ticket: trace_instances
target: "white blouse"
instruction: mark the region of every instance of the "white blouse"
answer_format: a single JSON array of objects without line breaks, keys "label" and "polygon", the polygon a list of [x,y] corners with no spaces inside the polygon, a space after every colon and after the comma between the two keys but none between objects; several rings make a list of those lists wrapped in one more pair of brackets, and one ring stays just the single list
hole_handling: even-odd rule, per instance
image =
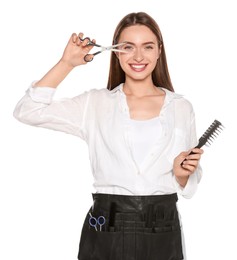
[{"label": "white blouse", "polygon": [[147,156],[149,156],[149,152],[151,151],[153,147],[159,140],[162,136],[162,130],[161,123],[159,117],[155,117],[147,120],[136,120],[132,119],[130,120],[131,134],[131,148],[134,159],[139,166],[140,167],[142,167],[142,164],[146,157]]},{"label": "white blouse", "polygon": [[47,128],[78,136],[87,142],[88,146],[92,173],[94,178],[94,186],[97,192],[104,193],[131,195],[155,195],[168,194],[176,192],[187,198],[192,197],[196,190],[202,174],[200,166],[189,178],[188,182],[184,188],[179,186],[172,171],[174,157],[175,158],[180,152],[188,150],[197,144],[194,112],[191,104],[182,96],[164,89],[166,94],[164,103],[159,116],[161,128],[161,137],[155,141],[153,146],[139,166],[133,156],[132,139],[129,109],[127,103],[125,94],[123,91],[123,84],[121,84],[111,91],[105,88],[101,89],[92,89],[72,98],[55,101],[53,97],[56,89],[48,87],[30,87],[23,98],[18,103],[14,111],[15,118],[24,123],[35,126]]}]

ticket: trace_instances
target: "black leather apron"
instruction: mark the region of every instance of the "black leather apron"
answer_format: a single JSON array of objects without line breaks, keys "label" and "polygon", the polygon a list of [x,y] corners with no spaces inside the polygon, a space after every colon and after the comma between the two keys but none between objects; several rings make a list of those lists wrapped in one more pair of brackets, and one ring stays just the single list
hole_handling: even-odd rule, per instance
[{"label": "black leather apron", "polygon": [[104,194],[94,193],[93,195],[93,205],[90,209],[86,217],[82,230],[79,248],[78,259],[81,260],[183,260],[182,248],[180,224],[176,204],[178,198],[176,193],[168,195],[137,196]]}]

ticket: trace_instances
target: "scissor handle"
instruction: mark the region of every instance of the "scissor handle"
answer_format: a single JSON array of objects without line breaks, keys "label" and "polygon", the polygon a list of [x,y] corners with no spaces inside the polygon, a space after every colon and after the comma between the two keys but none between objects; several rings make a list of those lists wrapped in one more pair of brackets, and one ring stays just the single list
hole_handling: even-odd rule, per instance
[{"label": "scissor handle", "polygon": [[89,219],[89,225],[95,228],[96,231],[98,231],[97,226],[98,224],[100,227],[100,231],[102,231],[102,226],[105,224],[106,220],[104,216],[100,216],[97,218],[93,217],[91,213],[89,213],[90,218]]},{"label": "scissor handle", "polygon": [[97,223],[101,226],[103,226],[104,225],[106,221],[104,216],[99,216],[97,220]]},{"label": "scissor handle", "polygon": [[[84,61],[87,62],[91,62],[94,58],[94,56],[100,53],[102,52],[100,51],[97,52],[92,54],[86,54],[84,57]],[[90,55],[93,55],[93,57],[91,57],[89,58]]]},{"label": "scissor handle", "polygon": [[89,222],[90,226],[94,227],[97,232],[97,219],[94,217],[93,217],[91,213],[88,214],[90,215]]},{"label": "scissor handle", "polygon": [[79,36],[79,38],[81,41],[88,40],[88,41],[87,45],[92,46],[101,47],[101,45],[94,43],[89,37],[81,38]]},{"label": "scissor handle", "polygon": [[84,61],[87,62],[91,62],[93,59],[93,57],[89,57],[91,58],[88,57],[93,54],[87,54],[84,56]]},{"label": "scissor handle", "polygon": [[105,223],[106,221],[104,216],[100,216],[97,218],[97,222],[100,227],[100,231],[102,231],[102,226],[106,224]]},{"label": "scissor handle", "polygon": [[[93,46],[100,47],[102,46],[95,43],[92,41],[91,40],[89,37],[81,38],[79,36],[79,38],[81,41],[88,40],[87,46]],[[90,55],[93,55],[94,56],[102,52],[100,51],[97,52],[93,54],[86,54],[84,57],[84,61],[87,62],[91,62],[93,59],[93,57],[91,57],[89,58]]]}]

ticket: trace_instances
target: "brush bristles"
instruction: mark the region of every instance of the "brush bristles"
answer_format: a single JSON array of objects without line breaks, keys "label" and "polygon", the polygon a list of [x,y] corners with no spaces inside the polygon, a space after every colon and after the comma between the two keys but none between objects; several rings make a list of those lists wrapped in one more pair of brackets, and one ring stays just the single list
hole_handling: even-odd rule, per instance
[{"label": "brush bristles", "polygon": [[223,126],[218,120],[214,120],[214,121],[206,131],[201,137],[199,140],[199,143],[197,147],[200,148],[204,145],[211,145],[211,144],[214,140],[219,134],[224,127]]},{"label": "brush bristles", "polygon": [[210,146],[215,139],[223,129],[223,125],[218,120],[214,120],[214,121],[206,131],[203,135],[202,138],[204,138],[206,140],[205,143],[206,146]]}]

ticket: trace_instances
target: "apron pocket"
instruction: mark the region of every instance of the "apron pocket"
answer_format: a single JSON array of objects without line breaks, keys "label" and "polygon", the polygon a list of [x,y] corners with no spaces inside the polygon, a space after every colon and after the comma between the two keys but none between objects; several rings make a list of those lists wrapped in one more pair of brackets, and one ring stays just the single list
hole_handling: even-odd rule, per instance
[{"label": "apron pocket", "polygon": [[167,232],[151,233],[136,233],[136,260],[147,260],[145,259],[154,260],[183,260],[182,245],[181,238],[181,234],[180,230],[176,230],[174,231]]},{"label": "apron pocket", "polygon": [[80,246],[79,254],[78,256],[79,260],[96,260],[94,259],[103,260],[123,260],[122,256],[123,236],[121,232],[114,232],[96,231],[96,230],[92,228],[88,228],[85,240]]}]

